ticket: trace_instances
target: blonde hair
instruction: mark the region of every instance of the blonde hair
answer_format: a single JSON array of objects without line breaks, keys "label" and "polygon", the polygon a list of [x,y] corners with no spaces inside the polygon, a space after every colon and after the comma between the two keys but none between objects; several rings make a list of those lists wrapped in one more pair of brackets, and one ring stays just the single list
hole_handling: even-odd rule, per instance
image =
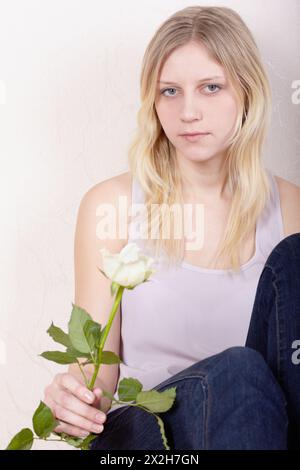
[{"label": "blonde hair", "polygon": [[[180,174],[176,162],[174,146],[165,135],[155,109],[156,86],[162,66],[170,54],[177,48],[193,41],[204,45],[213,58],[224,67],[226,74],[236,93],[239,110],[233,133],[226,151],[227,175],[228,186],[232,195],[232,200],[226,228],[218,249],[216,266],[237,271],[240,267],[240,251],[242,242],[255,228],[257,219],[265,206],[270,195],[270,189],[267,175],[261,161],[261,154],[269,117],[271,94],[267,76],[264,69],[258,48],[250,31],[239,15],[234,10],[224,7],[211,7],[191,6],[176,12],[159,27],[147,47],[143,58],[140,82],[141,105],[137,116],[138,126],[134,137],[129,147],[128,158],[131,173],[139,182],[144,192],[148,218],[151,206],[153,216],[150,223],[146,242],[154,251],[156,256],[164,252],[171,263],[183,260],[184,248],[183,240],[165,239],[159,235],[163,219],[153,209],[153,203],[158,205],[163,216],[165,204],[169,207],[175,203],[183,204]],[[151,228],[159,236],[155,239],[149,236]],[[175,222],[174,216],[171,221],[172,227]]]}]

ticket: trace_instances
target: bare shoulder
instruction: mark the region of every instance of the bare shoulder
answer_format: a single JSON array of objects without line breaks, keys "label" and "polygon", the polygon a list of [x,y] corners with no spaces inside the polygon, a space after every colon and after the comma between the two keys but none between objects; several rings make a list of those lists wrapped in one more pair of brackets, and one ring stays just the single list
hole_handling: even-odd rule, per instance
[{"label": "bare shoulder", "polygon": [[97,198],[99,196],[104,197],[106,194],[108,199],[114,199],[121,195],[123,196],[127,196],[131,198],[131,194],[132,176],[130,172],[125,172],[97,183],[90,188],[89,189],[84,196],[88,198]]},{"label": "bare shoulder", "polygon": [[[92,233],[97,233],[97,245],[103,243],[102,235],[103,229],[107,234],[107,229],[110,233],[105,240],[105,245],[110,251],[115,252],[119,251],[127,243],[128,237],[128,227],[130,220],[129,213],[129,209],[131,205],[131,198],[132,176],[130,172],[126,172],[94,184],[83,195],[78,208],[78,220],[81,226],[87,228]],[[124,210],[125,206],[126,214],[122,213],[121,219],[119,210]],[[119,220],[122,220],[123,225],[120,230]],[[120,197],[125,197],[121,203]],[[105,227],[108,223],[109,228]]]},{"label": "bare shoulder", "polygon": [[300,232],[300,187],[296,185],[281,177],[274,175],[278,185],[279,191],[280,201],[283,220],[284,230],[285,237],[292,234]]}]

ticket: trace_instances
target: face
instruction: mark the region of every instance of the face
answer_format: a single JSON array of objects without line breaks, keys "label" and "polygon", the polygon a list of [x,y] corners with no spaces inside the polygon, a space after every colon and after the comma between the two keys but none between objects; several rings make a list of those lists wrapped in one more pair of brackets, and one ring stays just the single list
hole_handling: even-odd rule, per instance
[{"label": "face", "polygon": [[[223,158],[237,118],[237,100],[233,89],[226,77],[224,69],[210,57],[205,47],[197,43],[191,42],[172,52],[164,64],[160,74],[155,103],[156,112],[166,135],[176,149],[176,153],[179,158],[184,158],[195,161],[204,161],[215,158]],[[208,133],[203,136],[188,139],[179,135],[186,132],[197,132]]]}]

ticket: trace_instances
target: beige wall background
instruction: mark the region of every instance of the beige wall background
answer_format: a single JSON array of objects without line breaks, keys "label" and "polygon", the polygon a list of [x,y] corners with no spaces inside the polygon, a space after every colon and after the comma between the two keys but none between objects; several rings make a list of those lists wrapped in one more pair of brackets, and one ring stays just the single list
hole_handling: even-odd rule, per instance
[{"label": "beige wall background", "polygon": [[[66,330],[73,299],[73,239],[78,206],[82,196],[93,184],[128,170],[127,149],[136,124],[136,115],[139,105],[139,73],[144,50],[159,24],[178,9],[194,4],[207,5],[211,3],[170,0],[134,0],[107,2],[100,0],[0,0],[0,148],[1,170],[0,199],[1,228],[0,297],[0,448],[4,448],[15,433],[24,427],[31,427],[31,417],[43,395],[44,387],[50,383],[55,373],[66,370],[66,366],[59,366],[38,356],[43,351],[56,348],[46,331],[52,322]],[[273,116],[264,156],[265,163],[277,174],[300,186],[300,90],[300,69],[300,0],[226,0],[214,1],[212,5],[229,6],[239,12],[252,31],[260,48],[271,83],[273,94]],[[35,442],[34,449],[74,449],[61,443]]]}]

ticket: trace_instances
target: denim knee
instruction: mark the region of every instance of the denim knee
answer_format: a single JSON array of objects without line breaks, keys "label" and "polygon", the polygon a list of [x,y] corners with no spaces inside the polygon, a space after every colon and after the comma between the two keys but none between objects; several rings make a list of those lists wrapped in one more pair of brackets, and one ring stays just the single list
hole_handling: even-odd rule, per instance
[{"label": "denim knee", "polygon": [[258,351],[249,347],[243,346],[235,346],[224,351],[224,356],[226,357],[229,374],[232,375],[232,381],[237,376],[246,380],[257,386],[262,387],[269,386],[271,382],[276,391],[284,406],[286,406],[286,398],[282,389],[281,388],[272,371],[265,360],[262,354]]},{"label": "denim knee", "polygon": [[286,237],[279,242],[273,249],[270,254],[266,262],[266,265],[272,266],[278,262],[282,262],[282,261],[288,265],[296,263],[300,271],[300,263],[299,265],[300,257],[300,233],[296,233]]},{"label": "denim knee", "polygon": [[250,372],[255,370],[258,373],[262,375],[269,374],[268,366],[266,363],[264,358],[260,352],[256,350],[249,347],[243,346],[234,346],[227,349],[223,352],[225,357],[228,364],[228,367],[233,374],[245,373],[246,369]]},{"label": "denim knee", "polygon": [[234,346],[227,349],[223,352],[225,357],[228,362],[228,366],[233,373],[243,373],[246,371],[244,370],[255,371],[261,375],[269,374],[270,370],[264,358],[260,352],[252,348],[245,346]]}]

